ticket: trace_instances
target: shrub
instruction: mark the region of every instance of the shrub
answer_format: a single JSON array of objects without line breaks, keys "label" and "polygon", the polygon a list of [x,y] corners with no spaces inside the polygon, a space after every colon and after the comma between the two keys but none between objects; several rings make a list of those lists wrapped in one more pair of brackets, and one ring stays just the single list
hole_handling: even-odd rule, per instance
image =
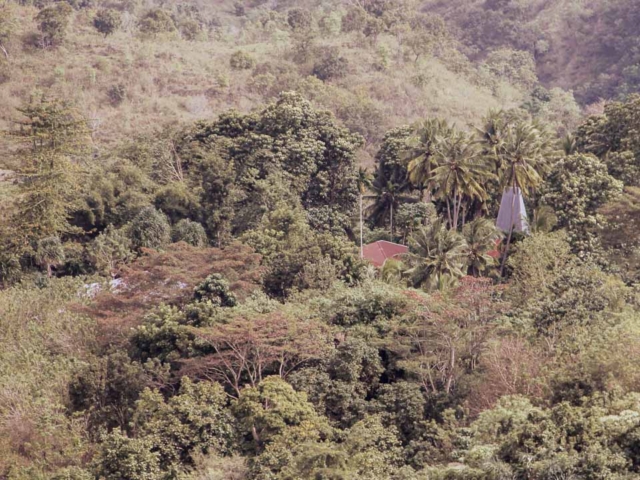
[{"label": "shrub", "polygon": [[324,81],[336,78],[340,78],[346,75],[349,64],[347,59],[340,55],[339,51],[335,49],[330,49],[319,62],[314,65],[313,71],[313,75]]},{"label": "shrub", "polygon": [[209,301],[223,307],[234,307],[237,303],[235,295],[229,291],[229,287],[228,282],[219,274],[215,273],[208,276],[201,284],[196,287],[194,294],[195,299],[199,301]]},{"label": "shrub", "polygon": [[162,467],[166,468],[182,466],[194,466],[196,455],[213,453],[223,455],[230,454],[236,441],[235,421],[227,407],[227,396],[220,384],[208,382],[193,383],[185,376],[181,382],[179,394],[165,401],[159,391],[145,390],[137,402],[137,408],[134,420],[139,435],[143,435],[154,443],[154,450],[160,453]]},{"label": "shrub", "polygon": [[366,25],[368,16],[365,10],[359,7],[351,7],[342,20],[342,31],[345,32],[354,32],[352,31],[362,32]]},{"label": "shrub", "polygon": [[157,249],[170,243],[171,232],[171,228],[165,215],[151,206],[143,209],[132,221],[129,225],[128,234],[135,249],[146,248],[152,248]]},{"label": "shrub", "polygon": [[292,30],[296,31],[301,30],[306,30],[310,28],[312,23],[312,18],[310,13],[308,10],[301,8],[295,8],[288,11],[287,21]]},{"label": "shrub", "polygon": [[121,104],[126,98],[126,89],[124,85],[120,83],[112,86],[107,90],[107,95],[110,101],[113,106],[117,106]]},{"label": "shrub", "polygon": [[189,244],[197,247],[201,247],[207,245],[208,239],[204,227],[199,223],[186,219],[182,219],[172,228],[172,241],[175,242],[183,241]]},{"label": "shrub", "polygon": [[102,33],[105,37],[114,33],[121,25],[122,21],[120,12],[112,9],[101,9],[96,15],[93,21],[94,26],[98,32]]},{"label": "shrub", "polygon": [[52,277],[52,268],[61,264],[65,258],[64,250],[61,242],[59,238],[54,236],[55,237],[48,237],[38,241],[35,253],[35,259],[37,264],[46,268],[48,277]]},{"label": "shrub", "polygon": [[159,34],[174,32],[176,29],[175,24],[169,13],[162,9],[158,8],[148,11],[141,19],[138,25],[141,33],[146,36],[156,37]]},{"label": "shrub", "polygon": [[185,40],[192,41],[197,40],[201,36],[203,32],[202,27],[197,21],[191,19],[187,19],[180,24],[179,29],[182,36]]},{"label": "shrub", "polygon": [[97,270],[107,274],[111,274],[116,270],[118,266],[124,263],[133,257],[133,253],[131,249],[132,243],[125,233],[122,229],[118,230],[111,225],[97,237],[93,241],[88,248],[89,257],[95,266]]},{"label": "shrub", "polygon": [[52,6],[42,9],[36,17],[38,24],[38,28],[42,34],[42,43],[44,47],[57,45],[61,43],[66,36],[69,18],[73,11],[72,7],[66,2],[61,2]]},{"label": "shrub", "polygon": [[239,50],[232,54],[230,61],[230,65],[233,69],[238,70],[245,70],[250,69],[254,67],[256,62],[254,58],[249,54],[243,51]]}]

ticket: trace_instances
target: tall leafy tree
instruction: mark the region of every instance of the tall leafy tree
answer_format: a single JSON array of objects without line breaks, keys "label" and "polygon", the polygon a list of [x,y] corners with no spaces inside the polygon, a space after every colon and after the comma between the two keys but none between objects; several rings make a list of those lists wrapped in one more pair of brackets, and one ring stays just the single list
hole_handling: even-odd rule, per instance
[{"label": "tall leafy tree", "polygon": [[394,228],[394,214],[397,210],[401,202],[414,202],[418,200],[411,195],[413,186],[409,180],[405,157],[409,140],[412,134],[412,127],[401,127],[390,131],[385,136],[379,151],[376,155],[376,167],[375,176],[371,188],[373,193],[369,198],[374,201],[366,208],[371,224],[380,227],[388,224],[393,234]]},{"label": "tall leafy tree", "polygon": [[462,213],[464,217],[463,207],[466,201],[475,199],[484,200],[487,194],[483,185],[484,181],[492,175],[485,161],[480,155],[476,145],[467,135],[461,132],[451,132],[450,136],[446,137],[441,143],[436,154],[437,163],[428,180],[428,184],[434,191],[437,197],[445,202],[447,207],[447,216],[450,228],[457,229]]},{"label": "tall leafy tree", "polygon": [[77,159],[82,156],[89,144],[88,128],[85,121],[77,111],[66,102],[43,98],[18,110],[25,117],[19,124],[19,128],[10,133],[15,142],[20,163],[18,171],[20,180],[15,212],[12,219],[23,240],[35,240],[72,233],[77,230],[70,223],[70,215],[75,208],[78,198],[78,183],[76,179],[78,172]]},{"label": "tall leafy tree", "polygon": [[436,157],[438,144],[451,133],[452,128],[443,120],[439,119],[428,119],[416,126],[416,130],[413,136],[408,141],[408,149],[406,153],[408,164],[408,172],[409,178],[413,185],[422,191],[431,177],[431,173],[437,164]]},{"label": "tall leafy tree", "polygon": [[382,176],[383,172],[379,172],[379,176],[375,178],[371,187],[373,194],[370,198],[374,198],[374,203],[367,208],[370,220],[375,225],[383,225],[388,221],[389,227],[392,237],[394,233],[394,214],[398,209],[401,202],[416,202],[417,198],[407,194],[403,184],[396,183],[386,177]]},{"label": "tall leafy tree", "polygon": [[622,193],[622,183],[609,175],[606,165],[593,155],[585,154],[576,154],[562,159],[554,166],[545,186],[542,201],[552,207],[557,215],[560,226],[566,228],[569,234],[570,242],[575,252],[583,256],[594,252],[599,246],[597,231],[605,226],[605,218],[600,214],[599,209]]}]

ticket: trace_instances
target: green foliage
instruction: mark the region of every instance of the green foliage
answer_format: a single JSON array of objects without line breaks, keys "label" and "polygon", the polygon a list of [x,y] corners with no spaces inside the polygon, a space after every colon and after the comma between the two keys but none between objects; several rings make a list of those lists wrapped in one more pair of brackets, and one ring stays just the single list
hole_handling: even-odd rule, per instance
[{"label": "green foliage", "polygon": [[285,432],[287,428],[303,425],[307,428],[322,428],[324,420],[318,416],[313,407],[307,400],[306,394],[295,391],[289,384],[277,377],[267,377],[257,387],[247,388],[242,391],[237,403],[233,407],[234,414],[238,420],[240,431],[254,449],[259,452],[269,443],[280,434]]},{"label": "green foliage", "polygon": [[438,220],[429,227],[423,227],[410,238],[411,252],[407,257],[407,261],[411,268],[406,272],[410,277],[415,287],[423,287],[428,290],[443,290],[451,286],[465,274],[466,264],[469,253],[469,248],[463,236],[453,230],[447,229],[442,221]]},{"label": "green foliage", "polygon": [[[213,2],[143,5],[130,1],[93,8],[92,0],[74,0],[76,22],[68,4],[26,0],[0,6],[0,99],[6,99],[0,124],[13,121],[12,104],[43,89],[79,101],[90,122],[64,102],[43,100],[28,104],[0,156],[0,477],[15,479],[367,479],[374,480],[473,479],[625,479],[637,476],[639,427],[638,228],[638,99],[581,106],[576,103],[625,96],[640,86],[633,1],[365,0],[350,2]],[[503,251],[493,222],[505,187],[521,187],[531,216],[532,235],[510,235]],[[411,244],[408,256],[389,260],[379,272],[357,255],[360,226],[364,237]],[[496,286],[491,278],[499,250],[507,261]],[[59,46],[55,55],[38,54],[37,46]],[[110,38],[92,45],[92,28]],[[583,114],[595,114],[571,135]],[[111,278],[88,277],[94,270]],[[375,175],[366,173],[375,158]],[[42,35],[28,34],[38,24]]]},{"label": "green foliage", "polygon": [[[16,15],[16,9],[10,4],[4,4],[0,10],[1,13],[0,18],[0,50],[4,55],[7,60],[9,57],[9,53],[7,49],[7,43],[13,38],[17,26]],[[5,65],[4,61],[0,65]],[[2,80],[0,76],[0,84]]]},{"label": "green foliage", "polygon": [[297,388],[307,393],[311,402],[333,423],[342,427],[349,427],[364,417],[369,408],[367,400],[374,393],[384,369],[377,348],[367,345],[365,340],[358,338],[352,338],[340,344],[333,354],[329,357],[321,368],[307,368],[293,374],[290,378],[293,385]]},{"label": "green foliage", "polygon": [[79,187],[77,180],[77,168],[71,160],[76,156],[82,156],[88,140],[86,123],[73,108],[66,103],[57,100],[51,101],[44,98],[39,101],[34,102],[20,110],[25,119],[22,123],[22,127],[15,135],[20,163],[19,174],[22,180],[19,185],[19,199],[14,210],[13,223],[24,240],[38,241],[42,238],[72,233],[75,231],[69,220],[77,201],[76,197]]},{"label": "green foliage", "polygon": [[94,18],[93,24],[97,31],[103,34],[105,37],[112,34],[120,28],[122,21],[120,12],[112,9],[101,9]]},{"label": "green foliage", "polygon": [[507,49],[499,49],[491,52],[487,57],[484,65],[491,74],[502,80],[509,80],[512,84],[520,85],[527,89],[531,88],[538,82],[535,60],[532,54],[526,51],[522,51]]},{"label": "green foliage", "polygon": [[167,245],[171,239],[171,228],[166,216],[161,212],[150,206],[143,209],[136,215],[128,226],[127,232],[133,247],[138,250],[142,248],[150,248],[157,249]]},{"label": "green foliage", "polygon": [[177,470],[194,466],[198,454],[228,455],[235,446],[235,425],[234,418],[226,407],[227,398],[221,386],[215,383],[203,382],[195,384],[185,378],[181,382],[179,392],[166,401],[158,391],[145,390],[137,401],[133,424],[137,435],[152,444],[151,450],[159,454],[161,469],[166,470]]},{"label": "green foliage", "polygon": [[406,41],[407,45],[414,57],[414,62],[417,62],[421,56],[431,54],[447,40],[448,34],[446,25],[443,19],[437,15],[416,16],[411,23],[411,30]]},{"label": "green foliage", "polygon": [[179,25],[179,30],[183,38],[189,41],[193,41],[203,39],[204,35],[204,32],[200,23],[195,20],[191,19],[183,20]]},{"label": "green foliage", "polygon": [[104,437],[96,463],[96,473],[106,480],[119,480],[125,478],[133,480],[161,480],[163,475],[160,469],[160,457],[158,453],[151,451],[152,441],[147,438],[129,438],[117,429]]},{"label": "green foliage", "polygon": [[237,300],[234,294],[230,292],[228,282],[219,274],[212,274],[205,279],[201,284],[197,286],[194,292],[194,298],[198,301],[206,301],[224,307],[233,307],[237,305]]},{"label": "green foliage", "polygon": [[115,273],[119,266],[124,264],[133,257],[132,246],[131,240],[127,235],[125,229],[115,229],[113,225],[109,225],[106,230],[100,233],[91,243],[88,247],[89,256],[98,271],[111,275]]},{"label": "green foliage", "polygon": [[49,237],[38,240],[35,251],[35,261],[41,266],[46,268],[49,279],[53,273],[52,269],[64,262],[65,256],[61,241],[58,237]]},{"label": "green foliage", "polygon": [[312,17],[309,11],[305,9],[301,8],[293,8],[287,12],[287,22],[291,28],[291,29],[295,31],[300,30],[306,30],[310,28],[312,23]]},{"label": "green foliage", "polygon": [[139,363],[132,361],[125,352],[115,352],[79,366],[75,375],[69,386],[69,392],[70,402],[74,411],[81,411],[87,418],[91,435],[96,436],[100,428],[121,428],[123,431],[129,429],[129,424],[134,414],[136,400],[149,381],[145,371]]},{"label": "green foliage", "polygon": [[469,257],[468,263],[471,271],[476,276],[486,272],[490,267],[495,265],[495,258],[490,255],[490,252],[496,252],[499,244],[502,239],[503,235],[496,227],[493,222],[485,218],[479,217],[463,227],[462,232],[468,245]]},{"label": "green foliage", "polygon": [[[68,415],[66,388],[72,377],[75,364],[82,361],[95,339],[95,322],[67,306],[82,301],[77,294],[83,290],[83,283],[67,277],[49,280],[47,288],[39,288],[24,284],[0,290],[0,340],[4,346],[0,354],[0,383],[5,392],[12,392],[11,396],[0,397],[0,429],[3,439],[0,443],[0,470],[4,474],[15,468],[16,472],[30,465],[33,471],[52,470],[65,465],[78,465],[78,461],[87,451],[87,435],[81,421]],[[20,412],[19,420],[11,415],[18,404]],[[27,474],[24,478],[34,478]]]},{"label": "green foliage", "polygon": [[606,165],[593,155],[575,154],[561,160],[553,167],[546,184],[542,198],[543,202],[550,205],[558,217],[559,226],[566,228],[569,234],[569,239],[576,253],[582,257],[594,252],[598,249],[597,230],[605,227],[603,218],[597,211],[608,202],[616,198],[622,191],[622,183],[608,174]]},{"label": "green foliage", "polygon": [[198,247],[203,247],[209,242],[204,228],[200,223],[192,221],[188,219],[182,219],[172,227],[172,241],[175,242],[183,241],[191,245]]},{"label": "green foliage", "polygon": [[640,145],[636,130],[640,105],[640,96],[631,96],[627,102],[623,103],[614,102],[606,105],[603,115],[589,117],[578,129],[576,136],[576,145],[579,151],[594,154],[606,164],[610,175],[619,180],[628,186],[638,186],[638,180],[640,172],[638,161],[640,157]]}]

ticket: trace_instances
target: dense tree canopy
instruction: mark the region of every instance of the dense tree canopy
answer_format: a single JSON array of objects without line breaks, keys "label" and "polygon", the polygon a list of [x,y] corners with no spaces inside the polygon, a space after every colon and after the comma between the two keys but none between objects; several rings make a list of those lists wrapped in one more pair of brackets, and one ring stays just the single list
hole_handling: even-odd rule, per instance
[{"label": "dense tree canopy", "polygon": [[[0,8],[0,478],[50,480],[629,480],[640,475],[640,300],[640,106],[635,5],[628,0],[419,0],[175,2],[7,0]],[[497,215],[517,206],[507,190],[521,192],[528,228],[497,226]]]}]

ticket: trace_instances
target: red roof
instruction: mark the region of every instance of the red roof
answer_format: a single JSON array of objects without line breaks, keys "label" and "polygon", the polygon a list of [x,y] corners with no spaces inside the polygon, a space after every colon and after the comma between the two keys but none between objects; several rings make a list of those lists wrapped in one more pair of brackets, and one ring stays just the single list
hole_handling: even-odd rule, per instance
[{"label": "red roof", "polygon": [[379,267],[383,266],[387,259],[396,257],[400,255],[408,253],[408,248],[407,246],[391,242],[382,240],[363,246],[363,257],[371,262],[374,266]]},{"label": "red roof", "polygon": [[500,251],[499,249],[502,242],[502,238],[498,239],[497,239],[495,243],[496,247],[495,249],[488,252],[487,253],[491,258],[498,259],[501,255]]}]

